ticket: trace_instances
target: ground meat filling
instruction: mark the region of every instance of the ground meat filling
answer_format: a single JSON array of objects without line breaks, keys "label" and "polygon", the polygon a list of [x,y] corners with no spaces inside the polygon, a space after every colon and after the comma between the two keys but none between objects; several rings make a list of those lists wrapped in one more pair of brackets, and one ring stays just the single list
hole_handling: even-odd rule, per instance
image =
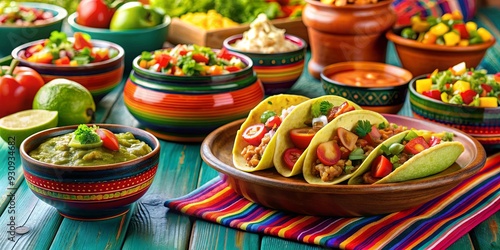
[{"label": "ground meat filling", "polygon": [[248,145],[242,150],[241,154],[247,162],[247,165],[251,167],[256,167],[259,163],[266,148],[271,139],[271,135],[269,133],[265,135],[264,135],[259,146]]}]

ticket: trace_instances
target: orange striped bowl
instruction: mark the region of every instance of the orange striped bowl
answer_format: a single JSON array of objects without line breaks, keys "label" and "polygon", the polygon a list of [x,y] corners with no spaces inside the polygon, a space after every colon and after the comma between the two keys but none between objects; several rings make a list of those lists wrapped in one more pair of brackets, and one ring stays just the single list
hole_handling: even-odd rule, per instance
[{"label": "orange striped bowl", "polygon": [[36,41],[24,44],[17,47],[12,51],[13,58],[19,60],[21,66],[26,66],[34,69],[40,74],[46,83],[57,78],[63,78],[75,81],[81,84],[88,89],[96,101],[100,100],[104,96],[115,88],[123,80],[124,62],[124,55],[125,53],[122,47],[114,43],[100,40],[92,40],[93,47],[109,48],[117,51],[118,55],[108,60],[101,62],[78,66],[63,66],[52,64],[48,64],[28,62],[20,56],[26,49],[36,44],[42,43],[45,39],[41,39]]},{"label": "orange striped bowl", "polygon": [[230,37],[224,40],[223,45],[228,50],[246,55],[253,61],[254,69],[256,72],[264,87],[266,94],[275,94],[284,92],[290,89],[296,82],[302,74],[304,68],[306,49],[307,45],[305,41],[298,37],[290,35],[285,35],[286,39],[298,45],[298,49],[293,51],[281,53],[274,53],[270,54],[266,53],[257,53],[241,51],[232,46],[236,41],[242,39],[242,34],[238,34]]},{"label": "orange striped bowl", "polygon": [[212,76],[172,76],[146,70],[138,66],[139,55],[133,62],[133,69],[124,87],[124,103],[128,110],[140,123],[147,130],[159,138],[172,141],[189,142],[200,142],[211,132],[217,128],[230,122],[247,116],[250,110],[256,106],[264,97],[264,90],[261,83],[253,69],[252,61],[246,56],[231,51],[248,66],[239,71],[224,75]]}]

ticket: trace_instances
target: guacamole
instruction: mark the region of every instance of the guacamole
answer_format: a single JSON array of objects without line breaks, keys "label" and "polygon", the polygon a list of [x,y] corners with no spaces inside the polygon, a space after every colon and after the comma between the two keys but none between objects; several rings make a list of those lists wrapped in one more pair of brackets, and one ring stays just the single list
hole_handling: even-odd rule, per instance
[{"label": "guacamole", "polygon": [[39,161],[49,163],[60,165],[75,166],[91,166],[116,163],[123,162],[135,159],[145,155],[152,151],[151,147],[146,143],[135,138],[133,134],[129,132],[116,134],[119,144],[119,150],[114,151],[108,149],[103,146],[89,149],[70,147],[69,144],[73,137],[73,133],[70,133],[49,139],[41,144],[35,149],[29,153],[31,157]]}]

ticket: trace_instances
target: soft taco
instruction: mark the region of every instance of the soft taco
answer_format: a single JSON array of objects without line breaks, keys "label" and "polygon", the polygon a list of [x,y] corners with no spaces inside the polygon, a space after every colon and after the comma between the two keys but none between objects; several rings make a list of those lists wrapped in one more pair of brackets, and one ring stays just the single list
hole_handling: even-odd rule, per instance
[{"label": "soft taco", "polygon": [[282,94],[269,96],[250,111],[248,116],[241,126],[236,135],[232,153],[234,166],[239,169],[248,172],[266,169],[273,167],[273,158],[276,142],[276,138],[274,135],[280,128],[282,121],[297,105],[309,99],[308,97],[298,95]]},{"label": "soft taco", "polygon": [[341,115],[317,132],[315,136],[312,140],[306,153],[303,165],[303,174],[304,178],[308,183],[315,184],[330,185],[339,183],[348,180],[366,161],[371,162],[371,152],[381,143],[391,137],[407,129],[404,127],[389,123],[386,118],[378,113],[367,110],[356,110]]},{"label": "soft taco", "polygon": [[283,176],[288,177],[302,173],[302,164],[305,157],[305,153],[309,144],[316,132],[340,115],[347,112],[361,109],[358,105],[344,98],[333,95],[326,95],[303,102],[299,105],[287,116],[276,135],[276,147],[273,160],[274,165],[277,171]]},{"label": "soft taco", "polygon": [[428,134],[427,131],[410,130],[397,135],[387,140],[377,147],[370,156],[370,161],[363,165],[351,178],[347,184],[374,184],[400,182],[421,178],[433,175],[443,171],[452,165],[464,151],[464,147],[461,142],[452,141],[453,135],[450,133],[438,133],[426,138],[423,134]]}]

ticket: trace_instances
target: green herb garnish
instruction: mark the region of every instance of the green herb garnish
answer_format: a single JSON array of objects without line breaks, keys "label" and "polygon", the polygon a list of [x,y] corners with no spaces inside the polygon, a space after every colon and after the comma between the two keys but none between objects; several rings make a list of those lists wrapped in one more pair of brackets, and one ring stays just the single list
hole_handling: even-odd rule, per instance
[{"label": "green herb garnish", "polygon": [[80,124],[77,129],[74,133],[74,138],[82,144],[90,144],[99,142],[101,140],[99,136],[95,131],[95,128],[91,128],[84,124]]},{"label": "green herb garnish", "polygon": [[369,133],[371,132],[372,126],[368,120],[359,120],[355,129],[355,135],[356,133],[359,137],[363,137],[365,136]]},{"label": "green herb garnish", "polygon": [[316,102],[312,105],[311,110],[313,117],[319,117],[322,115],[328,115],[329,111],[332,109],[333,105],[333,104],[327,101],[322,101],[320,102]]}]

